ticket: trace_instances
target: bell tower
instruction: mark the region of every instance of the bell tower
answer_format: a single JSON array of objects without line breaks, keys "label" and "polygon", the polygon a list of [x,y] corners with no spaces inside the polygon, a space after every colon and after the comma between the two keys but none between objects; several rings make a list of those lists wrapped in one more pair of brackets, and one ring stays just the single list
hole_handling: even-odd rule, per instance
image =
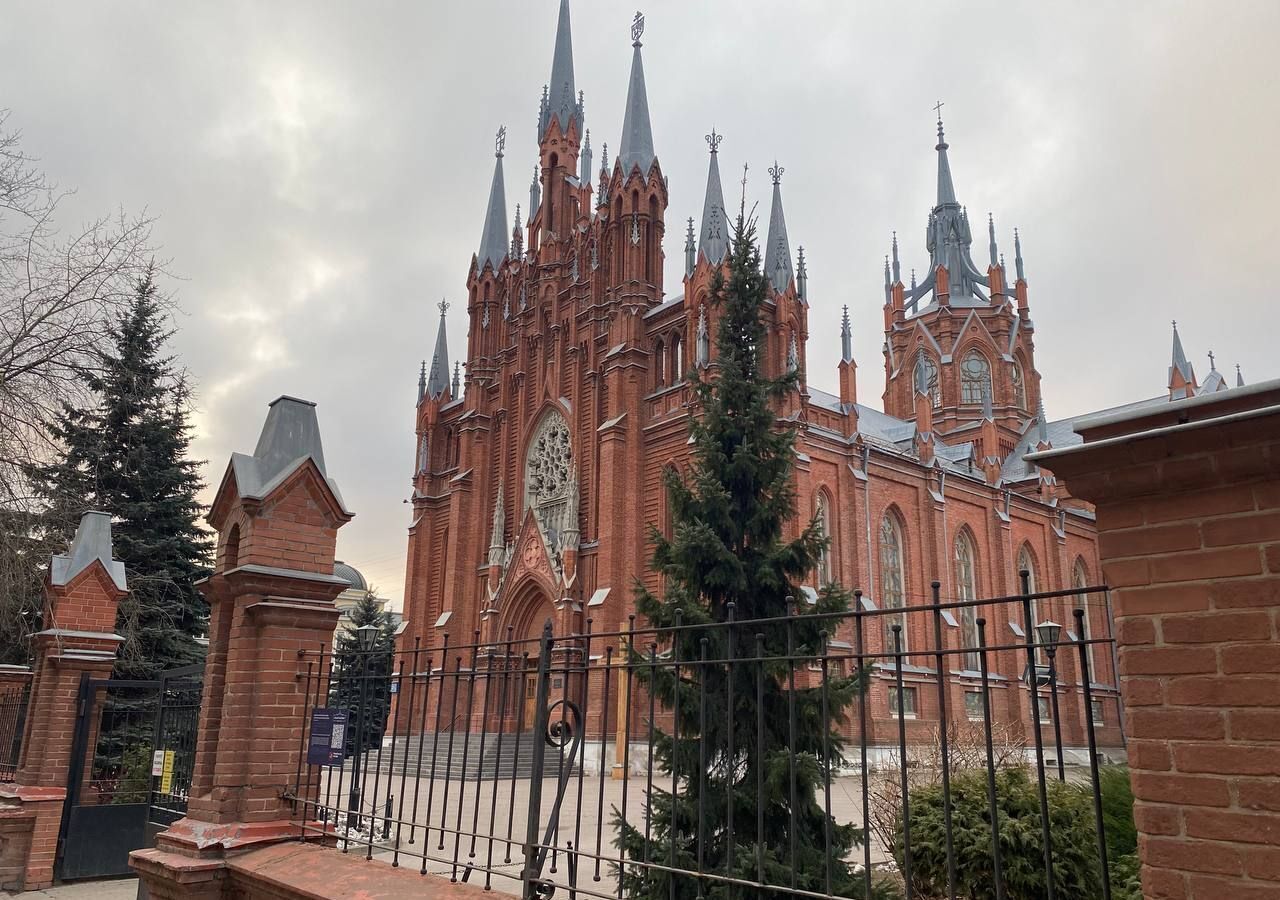
[{"label": "bell tower", "polygon": [[989,260],[985,271],[980,271],[972,258],[973,237],[967,209],[957,199],[939,105],[937,127],[937,200],[927,219],[925,240],[930,262],[920,282],[912,269],[909,284],[903,284],[897,234],[893,236],[884,269],[885,373],[884,409],[887,414],[919,424],[920,394],[927,398],[931,432],[977,443],[980,457],[1004,457],[1043,417],[1040,398],[1040,377],[1034,366],[1034,327],[1030,317],[1020,238],[1015,229],[1015,277],[1011,290],[997,245],[994,218],[988,217]]}]

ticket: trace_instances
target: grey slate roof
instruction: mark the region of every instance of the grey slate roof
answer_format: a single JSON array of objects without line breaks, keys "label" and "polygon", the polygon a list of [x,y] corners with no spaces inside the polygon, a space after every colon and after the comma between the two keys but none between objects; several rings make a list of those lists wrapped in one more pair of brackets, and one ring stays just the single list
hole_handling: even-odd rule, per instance
[{"label": "grey slate roof", "polygon": [[633,167],[638,166],[642,175],[646,176],[656,157],[649,113],[640,44],[638,40],[634,43],[632,63],[624,116],[623,129],[618,158],[624,177],[632,171]]},{"label": "grey slate roof", "polygon": [[478,255],[477,264],[479,270],[483,270],[486,265],[491,265],[496,272],[508,255],[509,246],[506,229],[507,218],[502,159],[504,154],[500,151],[496,153],[495,166]]},{"label": "grey slate roof", "polygon": [[368,589],[367,581],[361,572],[354,567],[340,560],[336,560],[334,566],[334,575],[343,579],[349,583],[353,589],[364,591]]},{"label": "grey slate roof", "polygon": [[232,453],[231,467],[240,497],[259,499],[265,496],[308,459],[312,460],[332,491],[340,506],[345,507],[336,483],[327,476],[320,433],[314,403],[289,396],[281,396],[272,402],[255,450],[252,456],[239,453]]},{"label": "grey slate roof", "polygon": [[559,12],[549,92],[540,114],[539,141],[544,138],[553,116],[558,122],[563,133],[568,131],[570,121],[577,119],[581,128],[581,111],[578,105],[574,76],[569,0],[561,0]]},{"label": "grey slate roof", "polygon": [[778,293],[784,292],[794,276],[780,188],[780,179],[781,171],[775,161],[773,188],[772,200],[764,263],[764,274],[770,283]]},{"label": "grey slate roof", "polygon": [[710,157],[698,249],[700,255],[704,256],[712,265],[720,264],[728,250],[728,219],[723,196],[722,185],[718,164],[718,153],[714,146],[710,153]]},{"label": "grey slate roof", "polygon": [[54,555],[51,560],[50,577],[52,584],[59,586],[66,585],[95,561],[102,563],[116,587],[123,591],[128,590],[124,563],[113,558],[110,513],[96,511],[90,511],[83,514],[67,554]]}]

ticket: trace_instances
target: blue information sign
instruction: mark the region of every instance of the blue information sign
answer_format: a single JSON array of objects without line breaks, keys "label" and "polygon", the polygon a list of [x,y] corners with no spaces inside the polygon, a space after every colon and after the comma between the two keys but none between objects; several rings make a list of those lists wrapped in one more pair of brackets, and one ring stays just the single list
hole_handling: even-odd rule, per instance
[{"label": "blue information sign", "polygon": [[312,710],[307,755],[307,765],[341,765],[345,757],[345,741],[350,711],[344,709],[317,708]]}]

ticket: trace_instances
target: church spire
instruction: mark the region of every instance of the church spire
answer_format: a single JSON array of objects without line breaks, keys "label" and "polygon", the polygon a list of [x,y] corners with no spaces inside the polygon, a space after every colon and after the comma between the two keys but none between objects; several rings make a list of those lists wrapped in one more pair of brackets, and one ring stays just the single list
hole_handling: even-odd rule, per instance
[{"label": "church spire", "polygon": [[705,137],[710,149],[710,157],[698,249],[711,265],[718,266],[725,257],[728,247],[727,229],[728,225],[718,164],[718,147],[724,137],[713,130]]},{"label": "church spire", "polygon": [[590,131],[587,129],[585,135],[583,147],[581,151],[580,164],[580,184],[585,187],[590,186],[594,172],[592,168],[592,151],[590,143]]},{"label": "church spire", "polygon": [[424,359],[421,364],[420,373],[418,383],[418,401],[420,404],[426,394],[427,372],[426,361]]},{"label": "church spire", "polygon": [[773,192],[764,264],[764,273],[766,278],[778,293],[784,292],[793,278],[790,250],[781,196],[780,181],[785,170],[775,161],[774,165],[768,170],[773,182]]},{"label": "church spire", "polygon": [[937,198],[937,206],[956,205],[957,203],[947,152],[949,146],[945,141],[943,125],[940,113],[942,104],[940,100],[935,109],[938,113],[937,130],[938,142],[935,148],[938,153]]},{"label": "church spire", "polygon": [[1186,356],[1177,327],[1176,320],[1172,323],[1173,333],[1171,363],[1169,370],[1169,389],[1174,399],[1193,393],[1197,385],[1194,369]]},{"label": "church spire", "polygon": [[450,368],[447,345],[446,322],[445,318],[449,303],[443,299],[438,305],[440,312],[440,320],[435,348],[432,359],[426,386],[428,395],[434,399],[439,397],[449,388],[449,376]]},{"label": "church spire", "polygon": [[807,304],[808,300],[807,293],[807,268],[804,250],[803,246],[798,248],[798,259],[796,269],[797,292],[799,297],[802,302]]},{"label": "church spire", "polygon": [[687,225],[686,243],[685,246],[686,277],[690,277],[693,273],[696,263],[696,248],[694,232],[694,222],[693,217],[689,217]]},{"label": "church spire", "polygon": [[562,133],[567,134],[571,121],[576,121],[580,129],[582,124],[581,111],[575,87],[570,19],[569,0],[561,0],[554,49],[550,84],[540,114],[539,140],[544,139],[553,118],[558,122]]},{"label": "church spire", "polygon": [[988,222],[989,240],[989,265],[994,268],[999,264],[997,243],[995,233],[993,214],[989,212]]},{"label": "church spire", "polygon": [[1025,280],[1024,264],[1022,256],[1019,231],[1016,227],[1014,231],[1015,241],[1015,267],[1017,280],[1021,281]]},{"label": "church spire", "polygon": [[507,257],[508,245],[505,231],[506,215],[505,194],[502,163],[506,134],[506,129],[503,125],[498,131],[495,140],[495,167],[477,262],[478,271],[483,271],[487,263],[496,271]]},{"label": "church spire", "polygon": [[644,28],[644,16],[637,12],[631,28],[633,43],[633,57],[624,116],[623,130],[618,160],[621,165],[624,179],[638,165],[642,176],[647,177],[649,170],[656,158],[649,113],[641,52],[641,38]]},{"label": "church spire", "polygon": [[532,181],[530,185],[529,218],[531,221],[536,215],[540,205],[541,193],[538,164],[534,164]]},{"label": "church spire", "polygon": [[852,351],[852,340],[849,313],[847,304],[843,308],[841,328],[841,338],[842,360],[846,362],[852,361],[853,356]]}]

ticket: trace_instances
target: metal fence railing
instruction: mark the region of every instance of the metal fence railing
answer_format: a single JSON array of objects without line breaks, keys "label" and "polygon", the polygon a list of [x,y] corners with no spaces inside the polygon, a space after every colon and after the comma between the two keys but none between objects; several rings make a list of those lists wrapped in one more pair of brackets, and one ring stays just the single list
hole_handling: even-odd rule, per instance
[{"label": "metal fence railing", "polygon": [[30,692],[29,683],[0,688],[0,784],[13,782],[18,763],[23,739]]},{"label": "metal fence railing", "polygon": [[301,839],[327,841],[337,849],[531,898],[561,890],[588,897],[744,895],[966,897],[965,880],[980,876],[999,898],[1009,877],[1041,879],[1044,897],[1111,896],[1099,765],[1123,742],[1106,588],[1081,588],[966,601],[942,601],[936,584],[931,598],[886,610],[860,594],[846,613],[816,613],[803,600],[772,619],[735,620],[732,606],[706,622],[702,613],[665,628],[642,627],[633,616],[622,630],[596,631],[588,618],[578,632],[501,636],[390,652],[306,654],[307,702],[300,737],[303,754],[291,792]]}]

